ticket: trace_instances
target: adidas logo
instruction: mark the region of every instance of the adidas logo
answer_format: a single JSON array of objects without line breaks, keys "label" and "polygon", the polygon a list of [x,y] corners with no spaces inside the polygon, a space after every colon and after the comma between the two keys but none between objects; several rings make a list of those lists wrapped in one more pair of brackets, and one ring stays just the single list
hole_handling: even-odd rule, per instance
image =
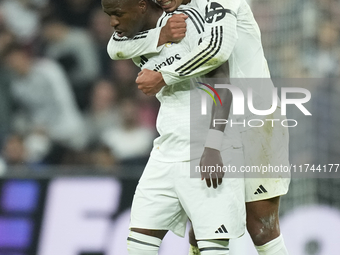
[{"label": "adidas logo", "polygon": [[255,196],[257,194],[267,193],[267,191],[261,184],[255,193],[254,192]]},{"label": "adidas logo", "polygon": [[225,226],[223,224],[214,232],[217,233],[228,233],[228,232]]}]

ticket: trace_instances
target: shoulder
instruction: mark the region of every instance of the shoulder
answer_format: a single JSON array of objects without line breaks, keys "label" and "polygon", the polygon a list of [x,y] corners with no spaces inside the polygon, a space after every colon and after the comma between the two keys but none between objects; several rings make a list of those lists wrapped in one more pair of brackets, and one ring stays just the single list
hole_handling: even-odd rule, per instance
[{"label": "shoulder", "polygon": [[187,23],[189,27],[188,28],[189,33],[191,31],[189,30],[191,27],[196,30],[198,34],[200,34],[204,32],[204,18],[201,13],[198,9],[192,6],[188,5],[182,5],[173,13],[178,14],[182,13],[188,16]]}]

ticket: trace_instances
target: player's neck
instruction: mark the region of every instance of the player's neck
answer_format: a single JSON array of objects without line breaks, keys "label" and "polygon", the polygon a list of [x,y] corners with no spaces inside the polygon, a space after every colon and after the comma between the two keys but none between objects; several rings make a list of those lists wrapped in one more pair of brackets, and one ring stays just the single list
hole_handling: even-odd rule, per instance
[{"label": "player's neck", "polygon": [[148,16],[145,26],[145,28],[143,29],[148,30],[156,27],[158,20],[161,16],[163,13],[163,9],[159,6],[156,4],[151,4],[148,9],[147,12],[147,18]]},{"label": "player's neck", "polygon": [[182,4],[187,4],[191,2],[191,0],[183,0]]}]

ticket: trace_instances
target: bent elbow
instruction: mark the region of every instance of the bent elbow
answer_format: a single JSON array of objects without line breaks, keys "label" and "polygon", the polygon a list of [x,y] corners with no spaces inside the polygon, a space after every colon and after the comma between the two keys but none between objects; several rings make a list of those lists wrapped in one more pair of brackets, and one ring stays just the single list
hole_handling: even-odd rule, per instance
[{"label": "bent elbow", "polygon": [[114,43],[112,40],[110,40],[107,46],[107,52],[109,56],[112,60],[119,60],[126,59],[126,57],[123,53],[122,51],[116,49],[118,48]]},{"label": "bent elbow", "polygon": [[231,44],[227,43],[223,45],[222,45],[220,50],[219,59],[221,62],[222,63],[223,63],[229,60],[231,54],[234,48],[235,44]]},{"label": "bent elbow", "polygon": [[224,49],[225,48],[221,49],[221,53],[218,58],[219,64],[222,64],[228,61],[229,58],[231,53],[227,52],[226,53],[226,48]]},{"label": "bent elbow", "polygon": [[123,54],[122,53],[118,51],[114,51],[114,50],[108,48],[107,52],[109,56],[112,60],[120,60],[123,58],[119,57]]}]

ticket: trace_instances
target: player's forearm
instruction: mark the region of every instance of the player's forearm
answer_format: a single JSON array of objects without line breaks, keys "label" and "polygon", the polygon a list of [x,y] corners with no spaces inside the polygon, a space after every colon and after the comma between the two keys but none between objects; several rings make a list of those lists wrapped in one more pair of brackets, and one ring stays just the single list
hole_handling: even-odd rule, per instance
[{"label": "player's forearm", "polygon": [[133,58],[138,57],[145,54],[157,53],[161,51],[162,47],[158,47],[158,40],[155,40],[155,38],[159,38],[160,34],[160,28],[155,28],[142,32],[138,34],[133,38],[129,39],[125,37],[121,38],[113,34],[108,44],[107,49],[109,55],[111,59],[116,60],[129,59]]},{"label": "player's forearm", "polygon": [[[210,128],[207,135],[205,146],[207,148],[216,149],[214,150],[220,151],[222,147],[223,143],[224,132],[226,127],[226,123],[225,122],[216,124],[215,120],[219,119],[222,120],[226,120],[229,118],[229,114],[232,100],[232,96],[231,92],[227,89],[221,89],[218,93],[220,97],[222,103],[221,107],[220,105],[213,105],[212,111],[212,115],[211,119]],[[215,99],[218,103],[218,99],[216,95],[215,96]]]},{"label": "player's forearm", "polygon": [[[228,120],[232,99],[232,93],[227,89],[219,89],[221,90],[217,90],[222,102],[222,106],[220,105],[213,105],[212,112],[212,116],[210,125],[210,129],[220,130],[218,131],[224,132],[226,125],[227,124],[215,124],[213,121],[217,119]],[[215,94],[215,98],[216,102],[218,102],[218,98]]]},{"label": "player's forearm", "polygon": [[237,21],[235,17],[229,14],[221,21],[220,21],[218,26],[208,26],[209,32],[207,32],[201,44],[193,49],[190,53],[172,65],[164,67],[160,71],[166,84],[169,85],[175,84],[184,80],[204,75],[213,70],[228,60],[231,54],[237,40],[236,23]]}]

